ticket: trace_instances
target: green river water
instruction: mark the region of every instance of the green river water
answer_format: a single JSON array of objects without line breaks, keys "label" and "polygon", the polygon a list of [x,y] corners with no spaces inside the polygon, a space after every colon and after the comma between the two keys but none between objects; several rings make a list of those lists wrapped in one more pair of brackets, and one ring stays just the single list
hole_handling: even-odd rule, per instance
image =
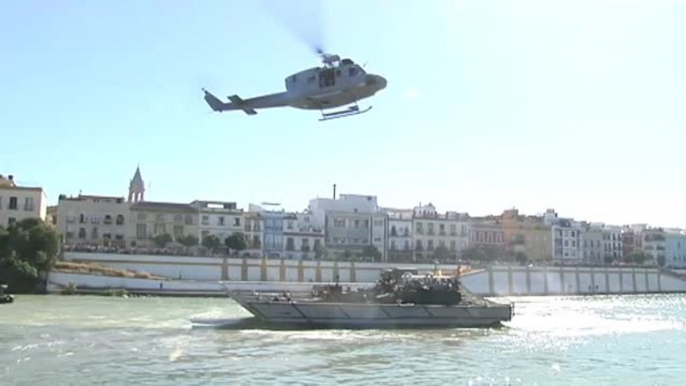
[{"label": "green river water", "polygon": [[686,295],[652,295],[647,296],[573,297],[527,297],[502,299],[516,303],[516,317],[502,329],[368,330],[269,331],[193,328],[189,319],[246,317],[247,313],[229,299],[183,298],[115,298],[88,296],[19,296],[15,304],[0,306],[0,385],[268,385],[272,384],[305,385],[440,385],[686,385]]}]

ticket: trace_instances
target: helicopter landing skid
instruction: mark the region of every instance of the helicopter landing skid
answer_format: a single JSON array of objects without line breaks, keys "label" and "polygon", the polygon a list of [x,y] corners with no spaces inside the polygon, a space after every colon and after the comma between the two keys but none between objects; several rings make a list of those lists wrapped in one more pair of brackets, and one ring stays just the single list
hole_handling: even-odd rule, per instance
[{"label": "helicopter landing skid", "polygon": [[322,118],[318,121],[324,121],[356,115],[362,114],[368,112],[373,106],[369,106],[368,108],[361,110],[357,104],[353,105],[355,106],[351,106],[344,110],[341,110],[329,113],[324,113],[322,109]]}]

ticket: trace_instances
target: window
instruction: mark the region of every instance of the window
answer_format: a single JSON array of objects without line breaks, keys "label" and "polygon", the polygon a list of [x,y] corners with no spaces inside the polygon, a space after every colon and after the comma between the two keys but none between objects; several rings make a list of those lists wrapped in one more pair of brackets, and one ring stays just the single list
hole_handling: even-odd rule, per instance
[{"label": "window", "polygon": [[201,224],[204,225],[209,225],[209,216],[205,215],[202,216],[202,220]]},{"label": "window", "polygon": [[137,224],[136,227],[136,238],[141,239],[143,239],[147,237],[147,225],[145,224]]},{"label": "window", "polygon": [[166,233],[166,224],[161,223],[157,223],[155,224],[154,225],[154,231],[155,235]]},{"label": "window", "polygon": [[10,197],[9,203],[9,207],[7,207],[11,210],[17,210],[18,201],[17,197]]},{"label": "window", "polygon": [[107,225],[113,224],[112,223],[112,216],[108,214],[104,216],[104,218],[103,223]]},{"label": "window", "polygon": [[410,244],[408,240],[405,240],[404,243],[404,248],[405,250],[409,250],[410,248]]},{"label": "window", "polygon": [[84,228],[79,228],[79,238],[84,239],[86,238],[86,229]]},{"label": "window", "polygon": [[96,224],[98,224],[100,221],[100,217],[97,215],[92,215],[91,218],[91,223]]},{"label": "window", "polygon": [[356,76],[358,73],[358,69],[355,67],[351,67],[348,72],[350,77]]},{"label": "window", "polygon": [[287,229],[291,230],[292,228],[293,230],[293,221],[289,220],[288,222],[287,220]]},{"label": "window", "polygon": [[124,216],[120,214],[121,215],[117,215],[116,222],[117,225],[123,225],[124,223]]},{"label": "window", "polygon": [[314,242],[314,247],[315,249],[320,248],[321,248],[321,240],[317,239],[315,239]]},{"label": "window", "polygon": [[99,234],[97,226],[96,228],[95,226],[92,230],[91,238],[94,239],[98,239]]},{"label": "window", "polygon": [[74,223],[76,219],[74,215],[73,214],[69,214],[67,217],[66,222],[69,223]]},{"label": "window", "polygon": [[295,249],[294,239],[291,237],[289,237],[288,239],[287,237],[286,250],[290,251],[294,251]]},{"label": "window", "polygon": [[395,250],[396,248],[395,240],[391,240],[390,243],[390,250]]},{"label": "window", "polygon": [[422,240],[417,240],[415,246],[416,244],[416,250],[420,251],[423,250],[423,245]]},{"label": "window", "polygon": [[456,224],[450,224],[450,234],[452,235],[456,235],[457,231],[456,228],[457,230]]},{"label": "window", "polygon": [[112,238],[110,233],[103,233],[103,239],[108,240],[110,240]]},{"label": "window", "polygon": [[124,238],[125,237],[121,234],[117,234],[115,237],[116,240],[123,240]]},{"label": "window", "polygon": [[175,214],[177,215],[174,215],[174,222],[177,223],[182,223],[183,221],[183,215],[179,214]]},{"label": "window", "polygon": [[74,233],[72,232],[66,232],[66,238],[69,239],[73,239],[74,237]]},{"label": "window", "polygon": [[157,214],[155,218],[155,221],[158,222],[165,222],[165,218],[164,214]]},{"label": "window", "polygon": [[434,249],[434,242],[433,240],[429,240],[427,245],[427,249],[430,251]]},{"label": "window", "polygon": [[369,220],[363,220],[363,227],[365,228],[369,228]]},{"label": "window", "polygon": [[359,228],[360,226],[360,221],[358,220],[354,220],[354,226],[355,228]]},{"label": "window", "polygon": [[434,233],[434,225],[433,223],[429,223],[428,226],[428,234],[431,235]]},{"label": "window", "polygon": [[146,221],[147,219],[147,214],[145,213],[138,213],[137,216],[137,220],[142,221]]},{"label": "window", "polygon": [[218,224],[222,226],[226,225],[225,224],[225,218],[223,216],[219,216],[221,217],[218,217]]},{"label": "window", "polygon": [[174,225],[173,230],[173,234],[175,238],[177,238],[183,236],[184,231],[183,233],[184,228],[183,225]]},{"label": "window", "polygon": [[12,217],[9,217],[8,220],[8,226],[12,225],[12,224],[16,223],[16,218]]},{"label": "window", "polygon": [[192,225],[193,223],[193,217],[190,215],[185,215],[184,219],[184,223],[187,225]]},{"label": "window", "polygon": [[450,249],[451,251],[455,251],[456,249],[456,242],[455,240],[451,240],[450,243]]},{"label": "window", "polygon": [[569,244],[568,240],[564,240],[564,245],[566,248]]},{"label": "window", "polygon": [[338,219],[334,219],[334,227],[345,227],[346,225],[346,221],[345,219],[341,219],[337,218]]},{"label": "window", "polygon": [[439,224],[439,233],[442,235],[446,234],[445,233],[445,224]]},{"label": "window", "polygon": [[241,224],[240,218],[236,217],[235,219],[234,217],[234,226],[240,226]]},{"label": "window", "polygon": [[384,222],[383,220],[374,220],[374,226],[377,227],[383,226]]},{"label": "window", "polygon": [[33,197],[26,197],[25,200],[24,210],[27,211],[32,211],[35,209],[34,206],[34,201]]}]

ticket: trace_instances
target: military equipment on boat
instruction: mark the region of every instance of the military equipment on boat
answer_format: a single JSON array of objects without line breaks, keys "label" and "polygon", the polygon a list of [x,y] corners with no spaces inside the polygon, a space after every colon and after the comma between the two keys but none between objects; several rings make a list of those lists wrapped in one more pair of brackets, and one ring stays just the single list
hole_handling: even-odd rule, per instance
[{"label": "military equipment on boat", "polygon": [[314,287],[309,297],[295,299],[289,293],[275,294],[255,293],[250,295],[236,294],[232,298],[264,324],[274,326],[284,326],[344,328],[395,328],[432,327],[483,327],[498,326],[501,322],[511,320],[513,313],[513,305],[498,303],[475,296],[462,287],[457,276],[442,276],[431,274],[421,274],[415,270],[392,269],[383,272],[377,284],[371,288],[362,289],[355,291],[345,290],[339,283]]}]

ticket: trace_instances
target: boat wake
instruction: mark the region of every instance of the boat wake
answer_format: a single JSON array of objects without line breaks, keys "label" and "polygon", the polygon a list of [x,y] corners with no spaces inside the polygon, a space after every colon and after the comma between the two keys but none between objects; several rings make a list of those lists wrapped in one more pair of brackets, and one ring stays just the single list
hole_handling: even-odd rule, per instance
[{"label": "boat wake", "polygon": [[204,328],[209,329],[239,329],[254,328],[260,324],[256,318],[251,317],[245,318],[196,318],[188,320],[192,323],[192,328],[196,329],[196,328],[200,329]]}]

